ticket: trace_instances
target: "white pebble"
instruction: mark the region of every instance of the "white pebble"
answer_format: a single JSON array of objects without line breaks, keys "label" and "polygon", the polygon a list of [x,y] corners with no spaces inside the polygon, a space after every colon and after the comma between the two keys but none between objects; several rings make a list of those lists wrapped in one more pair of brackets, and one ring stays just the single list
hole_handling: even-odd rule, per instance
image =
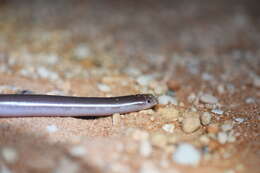
[{"label": "white pebble", "polygon": [[174,132],[174,128],[175,128],[174,124],[167,124],[163,125],[162,129],[166,131],[166,132],[173,133]]},{"label": "white pebble", "polygon": [[243,123],[245,119],[243,118],[235,118],[234,120],[239,123]]},{"label": "white pebble", "polygon": [[178,104],[176,99],[170,96],[166,95],[161,95],[163,96],[159,96],[158,99],[159,104],[170,104],[177,105]]},{"label": "white pebble", "polygon": [[224,111],[220,109],[214,109],[210,112],[220,115],[221,115],[225,112]]},{"label": "white pebble", "polygon": [[77,157],[81,157],[86,155],[87,153],[87,152],[84,146],[76,146],[72,147],[69,151],[72,156]]},{"label": "white pebble", "polygon": [[4,147],[3,149],[2,147],[2,151],[1,153],[4,160],[9,163],[13,163],[17,161],[18,159],[18,155],[15,149],[13,148],[8,147]]},{"label": "white pebble", "polygon": [[154,76],[148,75],[141,75],[143,76],[139,76],[137,79],[137,83],[142,86],[146,86],[152,81],[153,77]]},{"label": "white pebble", "polygon": [[227,131],[231,130],[233,127],[233,123],[230,121],[226,121],[221,127],[222,130],[226,132]]},{"label": "white pebble", "polygon": [[214,104],[218,103],[218,99],[215,97],[209,94],[205,94],[201,96],[200,99],[203,103]]},{"label": "white pebble", "polygon": [[51,71],[44,67],[41,67],[37,68],[37,74],[42,78],[44,78],[52,80],[57,80],[59,79],[59,75],[55,72]]},{"label": "white pebble", "polygon": [[255,99],[251,97],[247,98],[246,98],[245,102],[248,104],[250,104],[255,103]]},{"label": "white pebble", "polygon": [[57,126],[55,125],[48,125],[46,128],[47,132],[52,133],[59,131],[58,130]]},{"label": "white pebble", "polygon": [[160,172],[156,166],[151,162],[145,161],[147,162],[144,162],[141,166],[140,171],[139,169],[139,173],[160,173]]},{"label": "white pebble", "polygon": [[110,92],[111,90],[111,89],[108,85],[104,84],[97,84],[98,89],[103,92]]},{"label": "white pebble", "polygon": [[200,152],[192,145],[187,143],[183,143],[179,145],[176,150],[173,154],[172,158],[176,163],[186,165],[190,165],[195,166],[200,162],[201,156]]},{"label": "white pebble", "polygon": [[200,120],[201,118],[201,122],[203,125],[207,125],[210,124],[211,120],[211,116],[212,117],[210,113],[209,112],[205,112],[201,115]]},{"label": "white pebble", "polygon": [[147,140],[142,140],[140,144],[139,151],[139,152],[141,155],[141,156],[145,157],[149,157],[151,155],[152,151],[152,147],[149,141]]},{"label": "white pebble", "polygon": [[226,143],[228,139],[228,135],[224,132],[219,132],[217,136],[217,138],[219,142],[219,143],[224,144]]},{"label": "white pebble", "polygon": [[82,60],[88,57],[89,55],[90,57],[90,50],[86,45],[82,44],[79,45],[75,48],[73,52],[74,52],[74,56],[75,55],[77,59]]}]

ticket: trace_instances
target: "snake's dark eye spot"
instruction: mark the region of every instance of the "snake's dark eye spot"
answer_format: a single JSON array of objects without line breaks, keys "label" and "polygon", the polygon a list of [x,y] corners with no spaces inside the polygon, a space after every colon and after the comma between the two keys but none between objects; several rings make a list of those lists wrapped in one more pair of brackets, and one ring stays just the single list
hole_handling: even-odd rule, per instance
[{"label": "snake's dark eye spot", "polygon": [[147,104],[148,102],[150,105],[151,101],[152,100],[147,100]]}]

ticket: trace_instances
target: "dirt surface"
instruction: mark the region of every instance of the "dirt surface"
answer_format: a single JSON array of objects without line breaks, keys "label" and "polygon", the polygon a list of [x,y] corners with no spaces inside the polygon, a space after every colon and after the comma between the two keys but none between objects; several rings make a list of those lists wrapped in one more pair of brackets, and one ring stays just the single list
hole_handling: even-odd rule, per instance
[{"label": "dirt surface", "polygon": [[42,172],[63,173],[92,172],[156,173],[163,172],[168,173],[197,172],[226,173],[259,172],[260,158],[260,140],[259,136],[260,104],[260,18],[257,1],[145,1],[80,1],[28,1],[24,3],[17,1],[2,1],[0,8],[0,94],[31,92],[37,94],[48,94],[82,96],[115,96],[142,93],[151,93],[157,96],[160,104],[152,109],[126,114],[103,117],[52,117],[0,118],[0,173]]}]

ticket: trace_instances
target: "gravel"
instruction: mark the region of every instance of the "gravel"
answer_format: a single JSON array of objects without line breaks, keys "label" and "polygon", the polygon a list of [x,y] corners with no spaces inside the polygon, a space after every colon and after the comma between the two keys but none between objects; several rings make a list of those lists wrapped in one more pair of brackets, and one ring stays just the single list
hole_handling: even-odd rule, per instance
[{"label": "gravel", "polygon": [[186,143],[181,143],[177,148],[175,152],[173,153],[172,158],[176,163],[184,165],[188,165],[195,166],[199,164],[201,158],[201,154],[200,153],[193,145]]},{"label": "gravel", "polygon": [[204,103],[213,104],[214,104],[218,103],[218,99],[215,97],[209,94],[204,94],[200,97],[200,101]]}]

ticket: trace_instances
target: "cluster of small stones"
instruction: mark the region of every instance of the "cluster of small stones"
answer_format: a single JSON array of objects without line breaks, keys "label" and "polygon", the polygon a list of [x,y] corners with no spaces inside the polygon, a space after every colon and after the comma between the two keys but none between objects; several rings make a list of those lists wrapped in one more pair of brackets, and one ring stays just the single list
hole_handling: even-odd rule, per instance
[{"label": "cluster of small stones", "polygon": [[[193,101],[197,100],[201,104],[208,104],[211,111],[198,111],[195,107],[188,110],[178,106],[178,104],[175,98],[168,95],[163,95],[159,96],[159,105],[155,112],[150,113],[152,116],[157,115],[162,118],[163,125],[161,127],[161,131],[147,133],[147,131],[137,129],[132,131],[132,136],[134,139],[139,141],[139,153],[143,158],[150,158],[155,150],[160,149],[164,151],[166,155],[170,155],[172,161],[168,162],[164,160],[161,161],[161,167],[167,167],[172,162],[183,165],[198,166],[202,160],[206,161],[212,159],[214,155],[216,155],[215,149],[222,146],[225,150],[224,144],[235,142],[238,135],[233,128],[237,124],[245,122],[244,118],[236,118],[233,120],[228,120],[223,123],[218,123],[217,121],[219,116],[224,115],[224,111],[221,108],[218,98],[210,94],[200,94],[199,96],[191,95],[188,99]],[[197,140],[188,142],[182,141],[178,134],[182,133],[188,135],[193,133],[199,136]],[[227,149],[223,157],[228,157],[231,155]],[[207,148],[204,152],[203,148]]]}]

